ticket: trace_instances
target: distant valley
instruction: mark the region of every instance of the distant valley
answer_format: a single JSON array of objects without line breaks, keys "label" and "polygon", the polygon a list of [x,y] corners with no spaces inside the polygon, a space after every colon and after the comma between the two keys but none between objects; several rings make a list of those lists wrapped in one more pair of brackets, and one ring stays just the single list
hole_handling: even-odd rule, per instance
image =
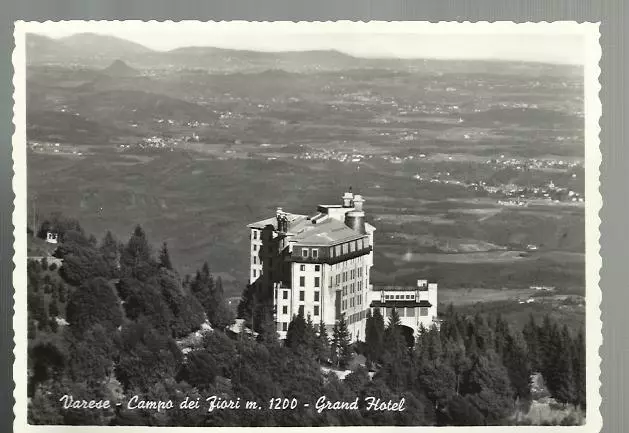
[{"label": "distant valley", "polygon": [[277,205],[296,213],[310,213],[319,202],[335,202],[349,185],[366,197],[367,218],[376,228],[376,262],[373,279],[376,283],[411,283],[419,277],[437,279],[446,290],[472,287],[524,289],[536,284],[557,286],[565,293],[584,294],[584,144],[582,71],[577,67],[540,64],[422,60],[360,59],[336,52],[262,53],[200,47],[158,52],[118,38],[82,34],[59,40],[29,34],[27,53],[27,130],[29,150],[29,204],[42,216],[54,211],[77,217],[90,232],[102,233],[109,228],[124,240],[137,221],[145,227],[150,239],[167,241],[175,257],[192,267],[179,270],[186,274],[208,259],[232,296],[240,293],[247,279],[248,261],[246,224],[271,215]]}]

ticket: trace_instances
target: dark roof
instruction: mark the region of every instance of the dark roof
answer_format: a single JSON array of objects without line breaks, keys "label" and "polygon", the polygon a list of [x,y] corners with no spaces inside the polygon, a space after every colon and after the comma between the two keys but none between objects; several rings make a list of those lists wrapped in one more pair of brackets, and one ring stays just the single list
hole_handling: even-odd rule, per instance
[{"label": "dark roof", "polygon": [[420,287],[416,286],[397,286],[390,285],[386,286],[375,286],[373,290],[376,291],[415,291],[417,290],[422,291],[426,291],[428,290],[428,286],[424,286]]},{"label": "dark roof", "polygon": [[379,300],[374,300],[369,306],[375,308],[379,307],[396,308],[404,308],[427,307],[431,307],[432,305],[429,301],[423,300],[417,302],[413,300],[387,300],[383,302]]},{"label": "dark roof", "polygon": [[[323,214],[317,214],[311,218],[304,215],[292,214],[286,214],[289,220],[288,231],[287,235],[290,237],[290,242],[294,242],[301,245],[324,246],[335,245],[340,243],[359,239],[367,236],[352,229],[340,221]],[[263,229],[270,224],[276,230],[277,228],[277,222],[275,216],[255,223],[249,224],[249,228]]]}]

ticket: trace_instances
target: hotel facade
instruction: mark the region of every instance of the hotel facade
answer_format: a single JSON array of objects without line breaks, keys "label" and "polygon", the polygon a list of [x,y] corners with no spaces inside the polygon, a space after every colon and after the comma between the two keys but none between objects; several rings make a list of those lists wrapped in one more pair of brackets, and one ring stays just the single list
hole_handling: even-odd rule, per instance
[{"label": "hotel facade", "polygon": [[437,285],[423,280],[418,281],[417,287],[373,287],[370,280],[370,273],[373,266],[374,236],[375,228],[365,221],[364,200],[363,196],[345,192],[339,205],[318,205],[316,213],[310,216],[284,212],[282,208],[278,208],[275,216],[248,225],[250,233],[250,266],[249,283],[268,290],[273,297],[274,315],[279,337],[283,339],[293,316],[303,312],[304,317],[310,316],[316,326],[322,321],[329,333],[340,318],[344,315],[352,341],[364,340],[367,311],[379,308],[386,320],[395,308],[400,316],[402,324],[417,332],[421,323],[426,329],[436,322],[437,314]]}]

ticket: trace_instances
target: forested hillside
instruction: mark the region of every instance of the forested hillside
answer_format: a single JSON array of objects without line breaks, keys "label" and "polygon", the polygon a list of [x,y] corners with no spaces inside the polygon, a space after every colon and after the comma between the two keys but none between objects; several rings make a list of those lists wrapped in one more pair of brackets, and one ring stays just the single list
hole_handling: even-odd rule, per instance
[{"label": "forested hillside", "polygon": [[[247,304],[248,287],[238,312],[253,332],[234,332],[234,315],[225,302],[221,280],[213,276],[207,263],[193,275],[180,275],[173,267],[166,243],[155,250],[139,225],[124,243],[107,232],[100,241],[85,232],[78,221],[57,217],[44,222],[36,236],[44,237],[49,229],[58,232],[60,241],[53,257],[28,262],[28,372],[29,420],[30,424],[192,426],[316,426],[339,425],[477,425],[516,424],[516,413],[525,411],[535,396],[531,395],[531,375],[540,372],[552,397],[561,405],[585,406],[585,343],[583,335],[575,335],[547,318],[540,324],[531,319],[524,329],[515,329],[500,317],[464,316],[451,307],[442,314],[442,327],[422,330],[411,344],[403,336],[397,315],[384,319],[378,310],[368,317],[366,342],[350,345],[346,325],[342,319],[328,336],[310,317],[294,316],[284,344],[277,339],[270,312]],[[263,410],[234,409],[213,411],[181,409],[178,404],[185,399],[205,401],[210,396],[259,402]],[[77,400],[111,400],[112,408],[96,410],[64,408],[60,400],[66,394]],[[405,411],[370,411],[364,403],[365,396],[404,402]],[[315,402],[324,395],[328,401],[352,401],[359,397],[359,409],[317,411]],[[136,395],[136,402],[145,400],[177,403],[171,409],[155,410],[128,407],[127,403]],[[275,398],[295,399],[301,403],[293,410],[271,410],[268,403]],[[353,370],[342,379],[334,372]],[[577,423],[575,418],[565,418],[563,424]],[[355,362],[364,355],[365,365]]]}]

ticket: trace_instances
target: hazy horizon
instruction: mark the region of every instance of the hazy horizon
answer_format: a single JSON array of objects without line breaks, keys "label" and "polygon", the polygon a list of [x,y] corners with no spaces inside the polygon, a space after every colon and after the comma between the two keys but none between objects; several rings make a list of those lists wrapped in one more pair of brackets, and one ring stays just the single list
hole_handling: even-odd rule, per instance
[{"label": "hazy horizon", "polygon": [[583,34],[575,31],[563,31],[558,27],[544,31],[543,25],[535,29],[512,26],[510,32],[506,26],[491,26],[497,31],[489,33],[484,26],[484,32],[472,31],[473,26],[449,27],[454,31],[444,32],[436,25],[411,28],[407,25],[400,28],[400,32],[395,32],[395,26],[383,31],[367,31],[369,26],[327,26],[333,31],[318,31],[316,23],[259,23],[227,22],[215,23],[131,22],[74,22],[70,24],[61,22],[44,22],[31,27],[28,32],[56,39],[87,33],[114,37],[136,43],[155,51],[166,51],[186,47],[201,47],[266,52],[335,51],[355,57],[366,58],[430,59],[455,60],[492,60],[534,62],[558,64],[583,65],[586,59]]}]

